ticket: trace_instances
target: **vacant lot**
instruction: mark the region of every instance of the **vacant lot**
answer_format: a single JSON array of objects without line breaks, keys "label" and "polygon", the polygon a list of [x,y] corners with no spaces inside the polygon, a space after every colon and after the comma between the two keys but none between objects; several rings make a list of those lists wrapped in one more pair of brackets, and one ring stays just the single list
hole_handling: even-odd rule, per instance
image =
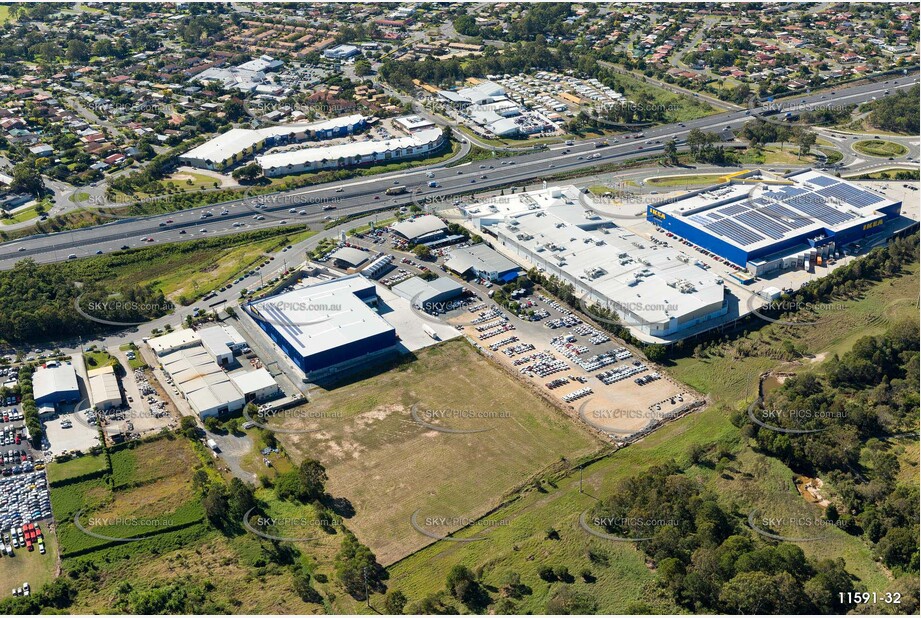
[{"label": "vacant lot", "polygon": [[[197,460],[188,443],[181,439],[161,439],[130,449],[119,450],[112,454],[112,486],[102,477],[52,488],[52,503],[63,557],[67,558],[111,550],[126,555],[152,548],[170,547],[177,537],[186,535],[203,517],[201,504],[192,487],[191,479]],[[150,537],[142,542],[120,543],[93,535],[121,539]],[[83,467],[79,459],[68,463],[73,465],[72,477]],[[76,520],[93,534],[87,534],[76,524]]]},{"label": "vacant lot", "polygon": [[[375,552],[382,563],[387,565],[433,541],[413,528],[409,518],[419,510],[419,522],[429,518],[477,518],[485,513],[513,489],[564,458],[571,461],[599,449],[600,443],[522,384],[477,354],[466,341],[452,341],[420,352],[418,358],[387,371],[315,395],[303,414],[293,413],[284,424],[284,429],[313,429],[314,433],[278,434],[295,463],[313,457],[325,464],[329,474],[328,491],[334,496],[349,499],[356,513],[346,524]],[[460,525],[426,527],[439,535],[448,535]],[[472,431],[478,433],[450,433],[425,426],[412,417],[415,408],[416,418],[442,429]]]},{"label": "vacant lot", "polygon": [[[818,508],[805,502],[792,486],[793,471],[775,459],[756,453],[731,422],[732,410],[742,408],[755,398],[759,373],[772,368],[794,371],[813,364],[808,358],[791,364],[763,356],[739,358],[726,354],[703,359],[683,358],[669,369],[671,375],[710,395],[715,405],[667,425],[641,441],[585,467],[583,493],[578,472],[545,481],[542,492],[528,487],[517,500],[488,515],[490,520],[510,520],[513,524],[488,531],[488,541],[472,543],[437,542],[392,566],[389,587],[403,591],[412,602],[443,589],[450,568],[460,563],[475,571],[481,569],[484,585],[498,587],[514,572],[532,591],[516,602],[515,613],[542,613],[547,601],[562,584],[543,581],[537,573],[541,566],[566,566],[571,574],[589,569],[593,583],[577,577],[571,589],[589,594],[598,602],[597,614],[628,613],[640,601],[656,614],[681,612],[654,582],[657,575],[634,544],[604,541],[588,535],[578,525],[578,515],[615,490],[621,480],[672,459],[687,465],[690,445],[719,445],[727,450],[729,464],[721,474],[711,465],[689,466],[686,473],[718,493],[722,502],[736,512],[739,529],[745,535],[747,515],[756,508],[766,517],[820,517]],[[747,339],[778,342],[791,337],[821,359],[849,350],[860,336],[882,334],[893,321],[917,315],[918,265],[913,265],[905,275],[876,284],[857,299],[815,316],[816,325],[797,327],[767,326],[748,335]],[[873,559],[871,550],[861,538],[830,528],[820,541],[799,543],[810,558],[844,557],[847,570],[857,576],[867,590],[885,590],[889,574]],[[913,438],[900,440],[898,448],[903,461],[917,456],[917,443]],[[902,473],[918,478],[916,466]],[[556,530],[560,539],[548,539],[548,530]]]}]

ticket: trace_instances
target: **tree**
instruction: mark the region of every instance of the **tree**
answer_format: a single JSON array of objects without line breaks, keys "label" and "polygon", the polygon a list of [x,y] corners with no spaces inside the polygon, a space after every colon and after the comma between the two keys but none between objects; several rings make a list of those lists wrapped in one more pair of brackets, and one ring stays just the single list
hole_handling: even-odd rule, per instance
[{"label": "tree", "polygon": [[468,568],[462,565],[455,565],[448,574],[446,581],[446,587],[449,593],[455,598],[465,603],[475,587],[477,586],[476,577]]},{"label": "tree", "polygon": [[230,481],[228,496],[228,510],[230,515],[234,521],[241,521],[245,514],[256,506],[256,500],[252,488],[247,485],[238,478],[234,477]]},{"label": "tree", "polygon": [[262,169],[258,163],[253,162],[244,166],[242,166],[234,170],[231,175],[236,180],[243,183],[253,182],[262,176]]},{"label": "tree", "polygon": [[231,98],[224,103],[223,110],[226,119],[231,122],[236,122],[246,117],[247,115],[246,110],[243,104],[239,99]]},{"label": "tree", "polygon": [[402,614],[407,602],[406,596],[400,590],[391,590],[386,594],[384,601],[384,606],[386,614],[395,615]]},{"label": "tree", "polygon": [[73,39],[68,43],[66,55],[67,59],[73,62],[83,62],[89,59],[91,51],[90,47],[87,43],[80,39]]},{"label": "tree", "polygon": [[365,59],[362,59],[355,62],[354,66],[355,76],[361,77],[371,75],[372,71],[372,66],[371,62]]},{"label": "tree", "polygon": [[353,534],[348,531],[342,542],[340,550],[335,559],[335,568],[338,579],[348,593],[358,600],[365,600],[365,585],[367,581],[368,591],[382,591],[383,587],[382,579],[387,574],[369,548],[361,544]]},{"label": "tree", "polygon": [[317,604],[321,604],[323,600],[322,596],[311,586],[311,577],[310,573],[303,569],[299,569],[294,573],[293,582],[293,586],[295,591],[301,599],[305,602]]},{"label": "tree", "polygon": [[664,148],[664,152],[667,162],[672,165],[677,165],[678,161],[678,157],[677,144],[674,139],[665,143]]},{"label": "tree", "polygon": [[325,493],[325,483],[328,478],[325,468],[319,461],[310,459],[302,462],[298,469],[298,477],[300,489],[300,496],[303,501],[319,500]]},{"label": "tree", "polygon": [[431,250],[427,246],[419,244],[415,246],[413,250],[414,255],[421,259],[427,259],[431,257]]},{"label": "tree", "polygon": [[292,500],[299,499],[300,491],[300,484],[297,472],[293,471],[289,471],[278,475],[275,480],[274,484],[276,495],[280,500]]},{"label": "tree", "polygon": [[597,603],[591,596],[585,593],[572,590],[570,586],[566,585],[557,590],[550,599],[547,604],[546,613],[550,615],[587,615],[594,614],[597,609]]},{"label": "tree", "polygon": [[205,496],[202,501],[206,517],[212,525],[218,528],[222,528],[226,520],[229,510],[227,499],[223,487],[218,485],[212,485]]},{"label": "tree", "polygon": [[13,180],[9,187],[12,193],[26,193],[36,197],[40,197],[44,194],[45,188],[44,182],[39,172],[36,167],[28,162],[17,163],[13,168]]}]

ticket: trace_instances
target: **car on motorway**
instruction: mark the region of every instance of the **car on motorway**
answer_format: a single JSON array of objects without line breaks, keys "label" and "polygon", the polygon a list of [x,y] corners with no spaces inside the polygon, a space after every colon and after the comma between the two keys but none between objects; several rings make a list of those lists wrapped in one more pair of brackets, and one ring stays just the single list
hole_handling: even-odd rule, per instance
[{"label": "car on motorway", "polygon": [[166,227],[167,224],[164,222],[160,222],[158,225],[158,227]]},{"label": "car on motorway", "polygon": [[182,235],[186,234],[186,230],[182,229],[184,230],[179,230],[178,234]]},{"label": "car on motorway", "polygon": [[94,253],[97,255],[102,255],[104,253],[103,250],[98,250]]},{"label": "car on motorway", "polygon": [[123,245],[119,248],[122,250],[128,250],[130,248],[129,245]]},{"label": "car on motorway", "polygon": [[18,252],[22,252],[26,250],[24,246],[23,248],[22,246],[17,249]]},{"label": "car on motorway", "polygon": [[69,256],[68,254],[68,259],[76,259],[77,257],[77,255],[75,254],[70,254]]}]

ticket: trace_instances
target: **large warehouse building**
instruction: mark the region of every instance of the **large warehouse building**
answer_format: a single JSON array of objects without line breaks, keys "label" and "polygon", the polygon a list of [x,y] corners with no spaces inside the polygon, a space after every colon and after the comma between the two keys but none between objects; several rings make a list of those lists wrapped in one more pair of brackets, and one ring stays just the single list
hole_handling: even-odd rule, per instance
[{"label": "large warehouse building", "polygon": [[732,181],[688,194],[677,199],[649,204],[646,218],[654,224],[757,275],[783,269],[803,267],[818,257],[827,257],[849,244],[879,232],[886,222],[899,216],[902,205],[871,190],[839,178],[813,170],[807,170],[774,179],[753,172],[736,177]]},{"label": "large warehouse building", "polygon": [[180,163],[209,170],[222,170],[239,162],[249,156],[271,147],[307,141],[324,140],[351,135],[365,128],[367,119],[359,114],[355,114],[316,122],[287,124],[256,129],[235,128],[215,137],[183,154],[179,158]]},{"label": "large warehouse building", "polygon": [[64,403],[77,403],[80,399],[80,391],[74,366],[70,362],[62,363],[58,361],[53,361],[37,369],[32,376],[33,392],[34,399],[37,406],[47,405],[51,406]]},{"label": "large warehouse building", "polygon": [[395,329],[380,316],[375,309],[379,301],[374,283],[356,274],[304,287],[247,304],[245,308],[264,331],[307,376],[316,376],[326,374],[366,360],[391,350],[397,342]]},{"label": "large warehouse building", "polygon": [[442,131],[436,128],[419,131],[408,136],[384,140],[372,140],[300,149],[287,152],[281,152],[257,157],[257,161],[266,176],[274,177],[328,169],[334,169],[422,157],[440,150],[445,143]]},{"label": "large warehouse building", "polygon": [[680,260],[678,250],[654,245],[640,237],[583,208],[579,202],[579,190],[571,185],[500,197],[495,202],[461,208],[472,224],[500,245],[526,269],[532,266],[571,284],[586,306],[602,307],[617,312],[621,322],[642,339],[650,341],[674,338],[676,334],[724,315],[728,312],[723,282],[719,277]]}]

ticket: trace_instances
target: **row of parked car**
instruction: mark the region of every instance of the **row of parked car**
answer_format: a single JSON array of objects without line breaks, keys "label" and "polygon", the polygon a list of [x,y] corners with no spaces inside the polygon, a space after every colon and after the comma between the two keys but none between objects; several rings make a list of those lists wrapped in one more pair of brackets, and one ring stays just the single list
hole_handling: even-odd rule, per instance
[{"label": "row of parked car", "polygon": [[39,470],[33,472],[13,477],[5,477],[0,480],[0,530],[8,530],[45,519],[50,518],[52,514],[49,491],[44,470]]}]

